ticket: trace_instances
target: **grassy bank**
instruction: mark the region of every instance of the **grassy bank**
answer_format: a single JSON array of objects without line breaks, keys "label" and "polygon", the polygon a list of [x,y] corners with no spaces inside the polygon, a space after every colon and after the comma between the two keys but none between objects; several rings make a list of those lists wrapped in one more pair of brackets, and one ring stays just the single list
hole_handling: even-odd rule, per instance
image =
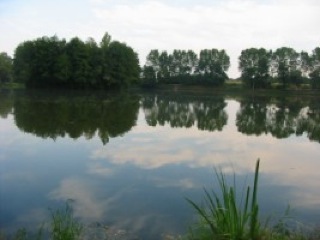
[{"label": "grassy bank", "polygon": [[242,94],[261,95],[284,96],[295,96],[299,95],[303,96],[307,95],[308,96],[320,96],[320,90],[311,89],[309,85],[301,85],[299,88],[295,86],[290,86],[286,89],[280,88],[282,87],[274,83],[270,88],[262,89],[250,89],[243,85],[242,80],[227,80],[224,85],[219,87],[215,86],[195,85],[173,84],[160,84],[148,89],[150,91],[161,91],[170,92],[175,91],[199,93],[209,94],[238,95]]}]

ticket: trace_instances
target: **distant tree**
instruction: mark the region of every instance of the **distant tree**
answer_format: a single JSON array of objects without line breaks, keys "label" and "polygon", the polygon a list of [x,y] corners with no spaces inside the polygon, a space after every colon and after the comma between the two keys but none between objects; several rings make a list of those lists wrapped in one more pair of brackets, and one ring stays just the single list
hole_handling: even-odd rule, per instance
[{"label": "distant tree", "polygon": [[157,77],[165,79],[165,81],[167,81],[171,74],[170,73],[170,68],[173,58],[168,55],[167,51],[163,51],[159,56],[159,76]]},{"label": "distant tree", "polygon": [[89,86],[93,88],[98,88],[102,86],[101,80],[102,78],[102,73],[103,57],[101,48],[98,45],[93,38],[89,38],[86,42],[85,44],[87,49],[88,55],[88,62],[89,68],[88,77],[87,81]]},{"label": "distant tree", "polygon": [[71,74],[69,82],[73,88],[83,88],[88,84],[87,82],[89,75],[90,70],[89,65],[89,53],[85,43],[80,39],[76,37],[74,38],[73,38],[67,43],[66,48],[66,52],[69,59],[69,61],[71,69]]},{"label": "distant tree", "polygon": [[273,53],[272,58],[272,62],[276,71],[278,79],[282,82],[283,87],[286,88],[289,83],[292,83],[299,84],[302,82],[301,73],[299,61],[299,53],[296,52],[293,48],[284,47],[280,48],[279,48]]},{"label": "distant tree", "polygon": [[205,49],[200,51],[200,54],[198,66],[198,72],[203,75],[208,79],[208,81],[216,85],[222,85],[224,82],[228,77],[226,73],[230,66],[230,59],[228,55],[226,53],[224,49],[220,51],[216,49]]},{"label": "distant tree", "polygon": [[201,50],[199,59],[195,52],[191,50],[182,50],[174,49],[171,55],[165,51],[159,52],[159,50],[154,49],[147,55],[146,67],[152,67],[158,82],[171,83],[194,84],[206,84],[221,85],[228,77],[226,73],[230,65],[230,59],[224,50],[220,51],[216,49],[208,50],[209,49]]},{"label": "distant tree", "polygon": [[312,83],[312,87],[315,88],[320,88],[320,47],[318,47],[314,49],[311,56],[311,62],[310,66],[311,66],[310,70],[310,74],[309,75],[311,79]]},{"label": "distant tree", "polygon": [[105,58],[104,60],[108,69],[107,75],[106,76],[105,83],[109,87],[120,87],[127,86],[131,84],[139,81],[139,71],[140,73],[138,56],[137,55],[132,48],[123,43],[116,41],[110,42],[110,44],[106,52]]},{"label": "distant tree", "polygon": [[149,87],[153,86],[157,83],[156,74],[156,73],[152,66],[147,66],[145,65],[142,70],[143,76],[143,83],[144,85]]},{"label": "distant tree", "polygon": [[34,59],[35,53],[35,45],[34,41],[25,41],[17,46],[14,53],[14,61],[13,65],[14,79],[17,82],[23,83],[27,84],[32,81],[32,63]]},{"label": "distant tree", "polygon": [[112,38],[107,32],[106,32],[103,37],[100,43],[100,46],[103,50],[104,48],[106,49],[108,48],[111,42]]},{"label": "distant tree", "polygon": [[133,49],[122,43],[116,41],[112,42],[109,34],[105,33],[99,46],[94,39],[90,38],[85,42],[77,37],[72,38],[68,43],[64,40],[59,40],[56,36],[39,38],[35,40],[22,43],[16,48],[14,58],[14,76],[17,81],[25,83],[29,87],[56,87],[79,88],[109,88],[122,86],[126,86],[139,80],[139,75],[140,69],[137,56]]},{"label": "distant tree", "polygon": [[13,63],[12,59],[7,53],[3,52],[1,52],[0,55],[0,84],[3,83],[12,81],[12,73]]},{"label": "distant tree", "polygon": [[269,84],[269,76],[270,56],[270,52],[263,48],[258,49],[256,48],[249,48],[251,49],[246,49],[242,51],[239,59],[239,68],[241,72],[241,78],[245,84],[253,89],[258,88],[266,88]]}]

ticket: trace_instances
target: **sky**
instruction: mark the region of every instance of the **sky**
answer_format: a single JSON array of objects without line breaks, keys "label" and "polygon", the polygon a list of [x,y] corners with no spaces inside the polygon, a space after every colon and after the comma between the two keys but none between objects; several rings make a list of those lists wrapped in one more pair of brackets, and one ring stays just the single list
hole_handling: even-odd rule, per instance
[{"label": "sky", "polygon": [[140,65],[144,65],[147,54],[153,49],[166,50],[170,53],[174,49],[191,49],[198,53],[203,49],[225,49],[231,60],[231,66],[228,72],[229,76],[233,78],[239,77],[238,64],[238,58],[242,50],[253,47],[270,49],[274,50],[284,46],[293,48],[299,52],[303,50],[311,53],[314,48],[320,46],[320,0],[314,0],[160,0],[53,0],[0,0],[0,52],[6,52],[12,56],[17,45],[23,41],[35,39],[39,37],[56,35],[60,38],[69,39],[76,36],[84,40],[92,36],[98,43],[106,31],[111,35],[113,40],[124,42],[133,48],[139,55]]}]

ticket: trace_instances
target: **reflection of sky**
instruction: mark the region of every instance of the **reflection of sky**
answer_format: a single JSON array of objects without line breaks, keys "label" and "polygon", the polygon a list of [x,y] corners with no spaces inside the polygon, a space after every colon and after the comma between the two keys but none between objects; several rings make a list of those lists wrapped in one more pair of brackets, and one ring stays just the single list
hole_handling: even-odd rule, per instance
[{"label": "reflection of sky", "polygon": [[19,132],[15,126],[12,116],[0,120],[0,226],[14,227],[32,222],[39,223],[48,213],[45,208],[57,206],[68,199],[75,199],[74,208],[76,216],[89,221],[99,221],[143,232],[148,231],[149,236],[164,231],[173,232],[177,229],[184,230],[185,224],[190,223],[192,211],[183,198],[190,197],[197,200],[201,198],[202,186],[209,186],[212,179],[213,166],[221,166],[224,171],[230,172],[234,170],[239,174],[241,184],[245,175],[252,173],[257,158],[261,158],[261,170],[260,195],[261,203],[265,204],[262,209],[284,210],[287,203],[300,211],[301,215],[319,222],[320,214],[313,210],[320,208],[320,193],[317,188],[320,184],[319,167],[319,143],[311,142],[304,136],[300,137],[292,136],[286,139],[276,139],[269,134],[258,136],[247,136],[236,131],[235,116],[239,105],[236,101],[228,100],[227,112],[228,116],[228,123],[221,132],[198,131],[197,127],[172,129],[169,125],[153,127],[147,125],[143,111],[139,112],[137,124],[132,130],[121,137],[111,139],[104,147],[98,137],[88,141],[82,138],[76,140],[65,138],[58,138],[57,140],[37,138],[30,134]]}]

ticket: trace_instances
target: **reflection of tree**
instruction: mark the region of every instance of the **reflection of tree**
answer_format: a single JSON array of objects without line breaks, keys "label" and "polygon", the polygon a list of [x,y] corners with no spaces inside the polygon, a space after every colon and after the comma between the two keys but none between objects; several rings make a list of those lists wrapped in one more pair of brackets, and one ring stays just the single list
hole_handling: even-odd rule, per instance
[{"label": "reflection of tree", "polygon": [[305,107],[302,117],[299,119],[297,129],[297,135],[300,135],[306,132],[309,139],[312,140],[320,142],[320,104],[318,99],[312,99],[314,100],[310,101],[309,105],[306,109]]},{"label": "reflection of tree", "polygon": [[136,123],[139,106],[139,99],[136,97],[124,95],[126,96],[109,97],[105,98],[89,97],[59,97],[54,100],[48,98],[24,97],[17,98],[14,104],[15,117],[16,125],[22,130],[44,138],[51,138],[64,137],[66,134],[75,139],[83,136],[90,140],[97,133],[105,145],[108,142],[110,137],[115,137],[129,131]]},{"label": "reflection of tree", "polygon": [[190,96],[185,96],[181,95],[177,96],[167,95],[159,95],[155,96],[146,96],[143,100],[143,106],[147,123],[151,126],[170,124],[171,127],[183,127],[188,128],[197,125],[198,129],[202,130],[213,131],[217,130],[221,131],[226,124],[228,118],[227,114],[224,110],[226,104],[223,98],[209,98]]},{"label": "reflection of tree", "polygon": [[0,94],[0,117],[3,118],[7,118],[7,117],[11,112],[12,114],[13,104],[13,97],[11,92],[9,91],[1,91]]},{"label": "reflection of tree", "polygon": [[264,98],[261,97],[257,98],[244,98],[241,102],[240,108],[237,114],[236,123],[238,131],[249,135],[253,134],[258,135],[265,133],[271,133],[271,135],[277,138],[286,138],[293,134],[300,135],[307,132],[309,139],[320,141],[320,129],[319,125],[320,121],[320,107],[316,100],[308,99],[301,100],[301,98],[297,99],[284,98],[278,99]]}]

